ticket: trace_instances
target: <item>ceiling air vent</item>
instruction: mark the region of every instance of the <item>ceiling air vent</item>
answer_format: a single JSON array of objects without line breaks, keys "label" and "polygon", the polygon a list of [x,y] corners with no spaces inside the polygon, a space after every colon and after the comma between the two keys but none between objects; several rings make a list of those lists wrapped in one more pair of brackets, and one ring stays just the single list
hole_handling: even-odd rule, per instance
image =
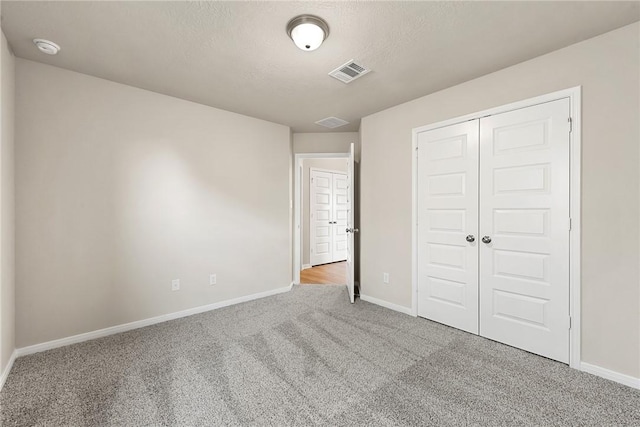
[{"label": "ceiling air vent", "polygon": [[342,119],[335,117],[327,117],[327,118],[314,122],[317,124],[331,129],[336,128],[347,124],[350,123]]},{"label": "ceiling air vent", "polygon": [[339,67],[329,73],[329,75],[345,83],[349,83],[358,78],[368,73],[370,70],[363,66],[355,62],[355,60],[351,60]]}]

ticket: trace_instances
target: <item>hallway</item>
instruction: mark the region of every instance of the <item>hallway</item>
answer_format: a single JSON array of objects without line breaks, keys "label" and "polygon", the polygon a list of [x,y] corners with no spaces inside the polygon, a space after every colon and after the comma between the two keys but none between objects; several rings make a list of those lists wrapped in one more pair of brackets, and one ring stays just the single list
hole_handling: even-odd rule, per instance
[{"label": "hallway", "polygon": [[300,272],[300,284],[346,284],[347,262],[345,261],[340,262],[325,264],[306,269]]}]

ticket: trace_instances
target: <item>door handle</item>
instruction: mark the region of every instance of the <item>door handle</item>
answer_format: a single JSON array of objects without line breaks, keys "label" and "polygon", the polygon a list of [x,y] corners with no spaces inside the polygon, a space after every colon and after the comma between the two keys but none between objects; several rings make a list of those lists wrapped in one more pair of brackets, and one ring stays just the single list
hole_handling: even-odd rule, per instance
[{"label": "door handle", "polygon": [[358,233],[359,231],[359,229],[355,228],[346,228],[346,232],[349,233]]},{"label": "door handle", "polygon": [[475,240],[475,236],[473,235],[467,235],[466,237],[466,241],[470,243],[474,242]]},{"label": "door handle", "polygon": [[491,237],[487,236],[483,236],[485,237],[482,237],[482,242],[486,244],[492,243],[490,242],[492,241]]}]

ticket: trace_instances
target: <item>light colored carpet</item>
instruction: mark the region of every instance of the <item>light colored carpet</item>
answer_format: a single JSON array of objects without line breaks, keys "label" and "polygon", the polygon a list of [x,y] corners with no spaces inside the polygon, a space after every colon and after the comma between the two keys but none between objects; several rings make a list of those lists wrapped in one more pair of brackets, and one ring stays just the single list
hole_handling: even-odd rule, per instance
[{"label": "light colored carpet", "polygon": [[640,392],[528,353],[422,319],[413,318],[362,301],[349,305],[344,287],[324,286],[295,287],[291,292],[18,359],[0,396],[2,426],[116,426],[313,425],[418,425],[422,426],[505,425],[640,426]]}]

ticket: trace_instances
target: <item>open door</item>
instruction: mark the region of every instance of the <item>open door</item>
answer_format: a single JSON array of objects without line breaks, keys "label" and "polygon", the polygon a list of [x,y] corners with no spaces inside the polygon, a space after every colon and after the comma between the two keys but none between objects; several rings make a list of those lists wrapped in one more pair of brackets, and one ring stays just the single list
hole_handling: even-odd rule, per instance
[{"label": "open door", "polygon": [[347,285],[350,302],[354,304],[355,290],[354,292],[355,281],[354,260],[355,244],[354,234],[358,232],[358,229],[354,227],[354,144],[351,142],[348,163],[347,173],[348,189],[348,200],[349,202],[346,231],[348,236],[347,241]]}]

